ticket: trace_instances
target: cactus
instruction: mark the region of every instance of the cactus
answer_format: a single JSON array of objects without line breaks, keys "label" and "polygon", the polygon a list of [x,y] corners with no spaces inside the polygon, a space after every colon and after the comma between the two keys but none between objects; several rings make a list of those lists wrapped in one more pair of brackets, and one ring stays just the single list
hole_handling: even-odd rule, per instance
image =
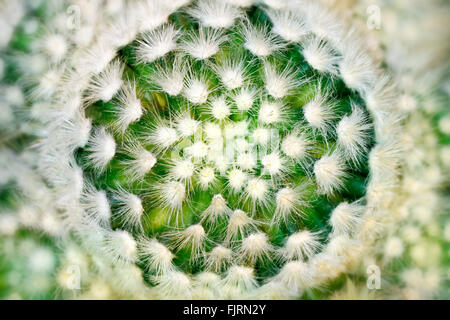
[{"label": "cactus", "polygon": [[[397,105],[404,113],[405,125],[402,133],[405,151],[408,155],[401,169],[402,182],[398,191],[399,198],[390,208],[392,223],[385,229],[385,240],[378,240],[375,250],[367,250],[360,276],[366,274],[366,266],[375,264],[381,267],[382,274],[389,274],[389,280],[382,284],[375,296],[379,298],[396,299],[419,299],[448,298],[448,253],[448,215],[446,215],[448,198],[448,159],[445,155],[445,151],[448,147],[448,124],[444,123],[448,113],[448,69],[442,62],[446,59],[448,47],[444,40],[447,34],[435,30],[439,30],[449,23],[444,19],[450,8],[437,1],[429,5],[424,5],[418,1],[409,2],[408,5],[381,0],[374,2],[361,2],[354,9],[355,15],[361,15],[370,7],[381,11],[381,28],[365,34],[368,42],[379,43],[385,48],[382,52],[378,51],[375,55],[385,60],[389,68],[393,70],[398,87]],[[374,297],[374,292],[367,292],[365,280],[360,282],[361,277],[353,276],[343,289],[333,295],[337,298]],[[409,36],[401,31],[409,29],[414,36]],[[420,14],[419,28],[416,18]],[[367,16],[362,15],[363,24]]]},{"label": "cactus", "polygon": [[[391,223],[390,211],[398,200],[403,152],[402,137],[404,110],[396,106],[397,91],[388,72],[379,67],[374,54],[367,49],[362,37],[339,16],[319,3],[308,1],[199,0],[195,1],[176,0],[168,4],[155,0],[133,1],[80,1],[38,4],[29,11],[53,27],[39,30],[31,38],[19,30],[12,46],[27,52],[26,57],[50,61],[49,67],[26,75],[35,80],[26,86],[31,121],[39,130],[31,126],[24,134],[37,136],[34,155],[26,163],[30,178],[20,184],[34,204],[42,198],[31,185],[36,185],[47,194],[39,209],[49,210],[56,226],[54,234],[76,239],[87,265],[82,272],[104,274],[104,280],[91,280],[88,296],[173,299],[210,298],[308,298],[327,297],[321,287],[337,288],[343,284],[343,275],[357,269],[368,251],[372,252]],[[401,245],[392,236],[386,245],[385,256],[396,256]],[[18,95],[9,89],[10,105]],[[67,5],[80,15],[70,16]],[[59,281],[66,276],[62,268]],[[51,12],[59,13],[52,21]]]},{"label": "cactus", "polygon": [[[68,213],[67,222],[76,232],[98,234],[92,245],[103,252],[115,264],[137,264],[142,270],[143,276],[159,297],[190,297],[206,285],[213,297],[238,297],[268,295],[301,296],[304,292],[336,277],[348,267],[365,245],[380,206],[388,202],[385,186],[395,184],[398,147],[393,134],[385,134],[396,114],[388,110],[388,118],[377,104],[385,80],[355,36],[339,26],[337,18],[317,4],[308,3],[304,9],[239,6],[217,1],[199,1],[181,9],[167,7],[156,2],[149,2],[143,7],[130,5],[126,27],[135,30],[132,39],[113,38],[108,30],[88,50],[83,50],[71,60],[73,71],[62,84],[62,106],[55,111],[66,121],[41,141],[42,168],[51,183],[62,175],[71,182],[62,192],[70,207],[77,206],[81,211]],[[140,19],[138,13],[143,10],[154,19]]]}]

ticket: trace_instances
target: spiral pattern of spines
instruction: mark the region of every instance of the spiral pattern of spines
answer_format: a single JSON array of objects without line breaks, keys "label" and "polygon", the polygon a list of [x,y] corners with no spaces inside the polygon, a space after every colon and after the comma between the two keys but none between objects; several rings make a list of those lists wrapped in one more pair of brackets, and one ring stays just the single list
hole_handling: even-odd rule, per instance
[{"label": "spiral pattern of spines", "polygon": [[[374,144],[395,139],[384,135],[391,123],[384,121],[391,111],[378,112],[376,102],[366,109],[364,100],[377,84],[379,74],[353,34],[348,37],[335,18],[318,5],[309,3],[300,12],[287,6],[259,9],[243,4],[245,11],[234,6],[235,2],[200,1],[178,12],[178,5],[185,5],[185,0],[166,6],[154,1],[143,1],[129,6],[116,23],[106,23],[92,44],[79,46],[60,68],[62,83],[45,93],[56,92],[60,105],[46,110],[52,117],[50,132],[40,143],[43,161],[38,165],[58,195],[58,206],[68,212],[66,221],[76,233],[100,233],[99,243],[89,243],[90,247],[102,249],[115,261],[134,263],[141,241],[139,230],[156,237],[176,254],[175,264],[188,280],[194,270],[201,270],[202,260],[213,262],[209,268],[222,268],[215,285],[224,286],[229,298],[256,294],[259,284],[255,279],[273,279],[261,287],[264,294],[273,294],[280,283],[295,289],[297,296],[304,289],[334,277],[346,269],[347,260],[355,257],[341,254],[344,247],[364,246],[360,227],[378,209],[381,199],[362,201],[363,212],[359,220],[350,212],[347,218],[359,223],[351,223],[341,217],[326,227],[327,222],[307,219],[316,208],[309,203],[317,197],[324,203],[334,203],[321,214],[330,215],[332,207],[339,203],[344,189],[351,188],[352,201],[364,195],[363,180],[370,176],[367,195],[374,194],[389,203],[383,190],[377,191],[380,183],[391,184],[396,180],[378,181],[384,177],[378,170],[363,164]],[[215,155],[220,146],[193,135],[202,130],[204,122],[218,124],[224,135],[238,135],[239,161],[229,164],[226,158]],[[90,192],[105,192],[111,205],[114,228],[127,230],[134,238],[121,231],[92,223],[96,211],[89,207],[90,213],[74,210]],[[283,248],[283,239],[297,231],[303,223],[318,232],[305,241],[297,241],[297,254],[283,255],[300,261],[279,264],[276,252]],[[281,151],[267,153],[261,160],[249,151],[243,136],[248,133],[263,145],[269,142],[267,136],[274,128],[282,133]],[[144,276],[161,288],[161,297],[170,297],[176,290],[168,276],[149,273]],[[182,159],[173,159],[172,146],[179,143],[194,160],[207,159],[211,165],[196,167]],[[219,250],[212,255],[211,245],[217,238],[235,245],[230,266],[218,261],[230,251]],[[235,241],[226,224],[235,212],[245,213],[244,225]],[[177,41],[162,43],[160,31],[172,31],[165,27],[168,19],[179,29],[168,35]],[[129,201],[130,195],[139,196],[144,214],[141,223],[136,223],[137,201]],[[292,106],[301,107],[311,103],[316,105],[302,122],[302,112],[292,110]],[[120,28],[125,18],[128,31],[121,39],[113,39],[112,32]],[[183,25],[195,18],[201,26],[199,34]],[[193,190],[208,193],[210,198],[192,199]],[[58,64],[61,46],[56,52],[47,51]],[[346,94],[358,103],[340,102]],[[244,51],[232,47],[233,42],[243,43]],[[315,265],[323,265],[321,275],[313,272]],[[309,47],[308,58],[303,58],[303,44]],[[226,206],[214,203],[213,198],[224,200]],[[352,178],[355,171],[362,176],[360,180]],[[174,112],[160,112],[175,105]],[[312,13],[319,13],[320,19],[311,19]],[[173,143],[163,147],[168,138],[173,138]],[[257,264],[266,265],[276,263],[265,270]],[[166,225],[168,215],[176,221]],[[196,289],[194,280],[187,288]],[[183,146],[189,136],[192,143]],[[154,19],[144,19],[147,12]],[[213,19],[219,12],[223,19]],[[389,154],[396,157],[397,148]],[[294,225],[294,230],[281,230]],[[255,37],[255,29],[263,35]],[[136,37],[141,40],[128,45]],[[215,135],[212,125],[208,133]],[[395,162],[383,165],[395,167]],[[305,69],[299,72],[298,63]]]}]

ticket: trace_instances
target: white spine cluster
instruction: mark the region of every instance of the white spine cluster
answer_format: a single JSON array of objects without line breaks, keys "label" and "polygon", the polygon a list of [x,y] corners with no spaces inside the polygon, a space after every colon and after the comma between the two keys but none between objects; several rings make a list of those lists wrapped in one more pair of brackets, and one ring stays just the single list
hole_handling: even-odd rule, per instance
[{"label": "white spine cluster", "polygon": [[271,258],[270,254],[273,249],[266,234],[261,232],[259,233],[255,233],[250,235],[242,240],[242,243],[240,249],[240,253],[245,260],[251,265],[255,264],[259,260],[270,260]]},{"label": "white spine cluster", "polygon": [[221,28],[228,28],[232,26],[237,18],[241,17],[241,12],[239,8],[230,5],[224,1],[210,0],[200,0],[196,6],[188,10],[189,14],[199,20],[204,27],[210,27],[218,29]]},{"label": "white spine cluster", "polygon": [[263,26],[258,28],[255,27],[250,24],[245,24],[243,30],[244,38],[245,40],[244,47],[248,50],[253,54],[259,57],[263,58],[268,56],[278,49],[279,49],[283,46],[282,42],[277,39],[276,35],[269,31],[267,26]]},{"label": "white spine cluster", "polygon": [[342,146],[346,157],[356,163],[360,160],[362,154],[367,150],[369,139],[368,132],[371,127],[365,114],[359,107],[353,107],[352,114],[341,119],[337,126],[338,144]]},{"label": "white spine cluster", "polygon": [[91,135],[87,149],[89,152],[87,159],[90,165],[100,172],[105,171],[106,167],[110,161],[114,156],[116,152],[116,143],[113,136],[107,132],[105,128],[100,128]]},{"label": "white spine cluster", "polygon": [[123,163],[126,166],[124,172],[130,180],[134,181],[137,180],[142,180],[151,170],[155,166],[157,159],[154,154],[146,149],[140,145],[129,143],[131,144],[125,147],[127,154],[133,158],[129,160],[124,160]]},{"label": "white spine cluster", "polygon": [[268,10],[267,12],[273,24],[273,32],[277,34],[287,41],[290,42],[299,42],[307,33],[306,25],[304,19],[300,15],[295,12],[291,11],[279,10]]},{"label": "white spine cluster", "polygon": [[322,95],[320,92],[309,101],[303,108],[303,113],[305,118],[307,122],[314,130],[319,132],[326,137],[331,130],[332,121],[336,117],[333,111],[333,105],[327,95]]},{"label": "white spine cluster", "polygon": [[224,218],[230,215],[231,211],[231,210],[227,205],[225,199],[219,194],[214,196],[212,200],[210,205],[208,207],[202,214],[202,222],[206,222],[206,224],[212,224],[216,222],[219,218]]},{"label": "white spine cluster", "polygon": [[144,112],[140,99],[137,96],[135,83],[127,83],[119,92],[117,96],[118,103],[116,105],[116,110],[114,111],[117,115],[117,119],[115,125],[123,135],[129,125],[139,120],[142,116]]},{"label": "white spine cluster", "polygon": [[333,211],[330,219],[330,223],[333,229],[333,233],[340,234],[352,234],[361,222],[363,208],[356,204],[351,204],[344,202],[336,207]]},{"label": "white spine cluster", "polygon": [[[197,30],[184,33],[169,22],[169,16],[189,1],[175,1],[166,4],[155,0],[142,0],[116,12],[118,22],[126,20],[124,37],[111,42],[111,25],[103,22],[99,33],[81,47],[59,35],[45,37],[43,52],[56,63],[64,60],[66,64],[40,78],[39,97],[57,96],[61,102],[68,97],[79,97],[59,107],[48,107],[47,113],[54,116],[39,146],[43,162],[38,165],[58,199],[58,204],[68,217],[70,212],[85,212],[80,220],[76,214],[65,220],[74,224],[79,234],[92,234],[88,241],[92,249],[98,243],[110,260],[130,268],[138,258],[156,275],[154,292],[161,298],[191,298],[197,282],[213,293],[212,287],[218,288],[222,297],[247,297],[258,292],[254,264],[267,264],[278,253],[286,263],[263,287],[264,294],[276,293],[280,285],[297,294],[332,278],[345,271],[357,254],[359,246],[367,245],[369,236],[361,234],[369,224],[377,225],[378,210],[387,206],[378,200],[389,196],[383,186],[396,183],[399,151],[394,121],[386,121],[394,112],[379,105],[380,90],[378,72],[369,56],[351,32],[345,37],[346,30],[318,4],[309,4],[292,9],[288,2],[265,1],[270,8],[265,10],[273,26],[257,26],[244,19],[244,9],[253,3],[247,0],[202,0],[184,10],[202,25]],[[87,164],[97,173],[104,173],[123,143],[123,174],[132,182],[143,181],[176,142],[187,143],[183,158],[166,163],[168,174],[153,180],[148,198],[159,210],[180,216],[185,207],[191,206],[191,192],[198,182],[203,192],[225,180],[226,192],[215,195],[209,206],[193,224],[169,233],[168,241],[140,238],[136,241],[130,232],[142,232],[141,218],[145,215],[144,199],[123,189],[107,192],[96,189],[75,163],[74,154],[78,148],[85,147]],[[332,196],[344,187],[347,166],[360,162],[369,149],[369,137],[373,128],[377,141],[369,156],[370,173],[366,195],[367,205],[342,203],[334,209],[329,222],[332,230],[325,246],[321,234],[303,229],[290,235],[282,248],[275,248],[268,235],[260,230],[259,212],[273,211],[272,227],[303,217],[303,184],[283,185],[292,168],[298,164],[314,173],[304,178],[315,182],[320,192]],[[323,76],[341,77],[348,88],[370,101],[370,117],[358,106],[353,106],[351,113],[339,120],[332,97],[316,87],[315,94],[300,110],[313,133],[323,136],[327,152],[315,149],[304,131],[284,132],[279,151],[269,150],[258,160],[256,148],[243,138],[249,131],[259,148],[269,145],[270,128],[284,127],[294,120],[286,98],[304,84],[293,63],[282,66],[272,62],[291,44],[298,45],[308,64]],[[171,99],[187,99],[184,109],[163,119],[156,110],[148,131],[139,143],[129,143],[126,130],[144,117],[143,93],[137,91],[135,82],[123,80],[124,66],[117,56],[120,49],[137,37],[137,63],[157,65],[149,81],[171,97],[156,106],[170,109]],[[243,49],[261,64],[262,88],[255,88],[244,64],[220,53],[227,40],[226,30],[240,21],[243,25],[236,28],[243,38]],[[96,126],[84,115],[85,107],[98,105],[111,102],[115,119],[113,125],[126,140],[116,140],[107,128]],[[204,275],[195,280],[174,266],[174,252],[189,251],[192,264],[203,258],[206,270],[225,274],[217,277]],[[228,96],[215,95],[212,80],[204,70],[196,70],[195,64],[203,63],[205,71],[216,59],[222,59],[213,70]],[[239,152],[234,160],[226,159],[217,146],[231,136],[238,140]],[[209,237],[210,228],[223,219],[227,221],[224,243],[214,243]],[[230,125],[232,117],[254,112],[259,120],[256,130],[248,120]],[[121,222],[126,230],[110,230],[109,221],[111,216]],[[387,248],[391,256],[397,255],[401,247],[394,239]],[[226,199],[230,194],[238,198],[241,208],[229,206]],[[203,123],[193,111],[207,109],[209,118]],[[336,136],[337,146],[328,150],[328,138]],[[197,133],[205,133],[206,140],[197,140]]]},{"label": "white spine cluster", "polygon": [[179,32],[175,29],[173,25],[166,25],[156,30],[153,30],[150,32],[143,35],[141,40],[138,41],[137,54],[138,61],[142,62],[152,62],[164,56],[177,48],[177,39]]},{"label": "white spine cluster", "polygon": [[123,225],[132,230],[137,228],[138,230],[142,228],[141,221],[142,216],[144,211],[141,199],[137,196],[124,190],[119,190],[114,194],[113,198],[118,208],[115,212],[116,218],[120,220]]},{"label": "white spine cluster", "polygon": [[265,63],[264,68],[264,74],[265,86],[267,91],[272,97],[277,98],[281,98],[285,96],[294,88],[300,83],[295,77],[295,72],[291,67],[287,66],[280,72],[276,70],[274,66],[269,64],[270,63]]},{"label": "white spine cluster", "polygon": [[137,246],[136,242],[131,235],[127,232],[122,230],[116,231],[109,231],[105,234],[104,245],[104,249],[106,254],[116,263],[120,263],[127,264],[133,262],[137,259]]},{"label": "white spine cluster", "polygon": [[220,44],[226,40],[221,31],[216,29],[212,30],[203,28],[199,28],[198,34],[194,33],[189,34],[188,38],[184,39],[181,44],[181,48],[187,53],[193,57],[197,59],[202,60],[206,59],[214,55],[218,52]]},{"label": "white spine cluster", "polygon": [[86,190],[83,194],[82,199],[82,204],[89,219],[91,219],[100,225],[107,227],[110,225],[111,211],[109,202],[105,190],[96,190],[94,186],[90,185],[86,185]]},{"label": "white spine cluster", "polygon": [[288,260],[302,260],[304,261],[313,257],[315,253],[321,249],[322,245],[320,239],[319,234],[304,230],[293,234],[288,238],[284,246],[281,250],[282,257]]},{"label": "white spine cluster", "polygon": [[194,104],[203,104],[206,102],[210,92],[209,86],[204,77],[198,76],[200,77],[195,77],[190,74],[186,80],[186,84],[183,93],[187,100]]},{"label": "white spine cluster", "polygon": [[123,65],[117,60],[111,64],[102,72],[92,78],[91,83],[88,89],[88,94],[86,98],[88,102],[92,103],[99,100],[106,102],[110,101],[119,90],[122,85],[122,81]]},{"label": "white spine cluster", "polygon": [[139,243],[140,260],[146,264],[148,269],[156,272],[157,276],[158,275],[172,271],[174,267],[173,268],[172,262],[174,255],[168,248],[159,242],[155,239],[143,239]]},{"label": "white spine cluster", "polygon": [[199,224],[189,226],[189,227],[184,230],[174,232],[172,236],[172,247],[178,250],[185,248],[190,248],[192,253],[192,258],[198,258],[203,251],[204,246],[207,239],[206,234],[204,228]]},{"label": "white spine cluster", "polygon": [[320,72],[327,72],[333,74],[337,74],[337,65],[339,61],[338,57],[332,48],[328,46],[328,44],[319,38],[312,38],[306,42],[302,51],[305,58],[312,67]]},{"label": "white spine cluster", "polygon": [[172,96],[177,96],[182,92],[184,84],[184,80],[186,75],[186,68],[182,61],[181,56],[178,56],[175,60],[172,66],[166,65],[163,67],[159,66],[156,72],[151,80],[163,91]]},{"label": "white spine cluster", "polygon": [[314,173],[319,187],[321,191],[327,194],[331,194],[338,189],[342,187],[344,183],[344,179],[346,175],[345,166],[343,161],[340,155],[336,152],[328,155],[324,155],[321,159],[316,162],[314,166]]},{"label": "white spine cluster", "polygon": [[285,222],[294,215],[302,215],[302,211],[305,205],[301,198],[302,189],[300,185],[300,187],[292,188],[286,187],[279,190],[276,194],[276,208],[272,219],[272,223],[280,223],[281,221]]}]

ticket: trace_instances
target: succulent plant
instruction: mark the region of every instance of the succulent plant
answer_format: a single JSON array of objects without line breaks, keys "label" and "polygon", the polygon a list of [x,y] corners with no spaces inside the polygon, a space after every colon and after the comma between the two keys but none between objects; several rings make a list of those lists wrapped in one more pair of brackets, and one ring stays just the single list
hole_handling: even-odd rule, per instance
[{"label": "succulent plant", "polygon": [[66,222],[92,246],[102,251],[115,263],[136,263],[143,271],[144,278],[159,296],[186,298],[206,290],[211,297],[280,296],[293,297],[334,278],[346,270],[376,230],[382,206],[390,201],[388,194],[395,183],[398,152],[395,131],[399,129],[395,111],[378,101],[388,83],[373,63],[356,36],[340,25],[338,19],[319,5],[306,2],[304,7],[275,8],[238,2],[199,1],[179,9],[185,2],[168,5],[148,1],[136,6],[131,4],[125,14],[92,44],[64,61],[72,63],[57,93],[60,104],[46,115],[53,127],[40,144],[42,156],[41,170],[61,193],[61,206],[70,208]]},{"label": "succulent plant", "polygon": [[[16,177],[26,196],[40,208],[20,221],[26,226],[42,223],[36,217],[52,217],[47,232],[60,237],[77,239],[76,256],[67,254],[60,265],[69,266],[83,260],[82,279],[91,286],[88,297],[189,298],[312,298],[328,296],[321,288],[333,288],[344,274],[360,267],[362,261],[380,245],[380,238],[392,224],[392,208],[399,203],[400,171],[404,151],[403,128],[405,109],[396,104],[399,91],[356,30],[346,20],[314,1],[175,0],[168,3],[156,0],[128,1],[79,1],[34,3],[27,10],[45,22],[45,28],[24,25],[14,34],[13,48],[27,53],[18,56],[18,62],[33,58],[35,68],[17,71],[24,82],[28,118],[19,138],[37,136],[33,155],[25,159],[27,178]],[[390,237],[390,254],[401,246]],[[63,269],[57,278],[62,288],[67,275]],[[102,274],[101,281],[90,273]],[[5,164],[15,158],[8,155]]]},{"label": "succulent plant", "polygon": [[[449,88],[449,71],[445,63],[449,45],[443,43],[443,39],[448,36],[446,16],[449,12],[449,7],[439,0],[424,6],[420,1],[391,3],[381,0],[373,2],[364,1],[356,5],[354,12],[369,13],[369,8],[374,12],[379,13],[379,28],[367,33],[366,37],[367,41],[376,44],[372,47],[384,47],[383,52],[376,53],[394,73],[398,94],[396,105],[404,114],[404,127],[401,134],[406,156],[401,169],[401,183],[397,193],[400,197],[389,208],[392,221],[386,229],[383,238],[377,241],[376,249],[365,258],[367,264],[379,265],[385,280],[379,293],[382,297],[390,299],[428,299],[448,297],[448,238],[449,222],[448,213],[448,159],[445,155],[448,143],[448,124],[445,120],[448,114]],[[351,297],[356,296],[350,292],[352,286],[348,286],[346,294]],[[420,24],[414,17],[420,16]],[[407,35],[401,30],[409,30]],[[364,288],[366,283],[359,284]]]}]

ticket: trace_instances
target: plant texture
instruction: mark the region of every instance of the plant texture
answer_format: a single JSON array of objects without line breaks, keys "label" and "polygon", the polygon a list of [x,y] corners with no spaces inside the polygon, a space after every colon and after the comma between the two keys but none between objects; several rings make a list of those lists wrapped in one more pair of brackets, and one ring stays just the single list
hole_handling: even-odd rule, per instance
[{"label": "plant texture", "polygon": [[[106,298],[119,297],[171,299],[322,298],[328,295],[321,289],[342,286],[344,274],[355,271],[381,251],[385,261],[403,254],[403,243],[393,229],[394,211],[403,204],[405,175],[405,119],[410,111],[397,101],[404,97],[358,31],[334,12],[316,1],[187,0],[99,1],[77,0],[65,2],[31,2],[23,7],[23,18],[18,16],[0,41],[10,45],[10,56],[5,55],[7,92],[5,104],[11,111],[0,119],[7,137],[2,157],[2,179],[19,185],[26,202],[10,207],[31,213],[14,222],[24,227],[43,229],[53,237],[64,238],[57,280],[67,298],[67,266],[80,265],[84,297]],[[13,162],[28,174],[8,174],[7,164]],[[379,240],[389,234],[386,244]],[[52,223],[42,224],[45,216]],[[32,144],[31,151],[22,147]],[[19,129],[11,125],[24,124]]]},{"label": "plant texture", "polygon": [[[411,299],[448,298],[448,208],[448,157],[446,153],[448,146],[448,124],[445,120],[448,116],[448,67],[445,63],[449,45],[444,41],[448,36],[446,17],[449,8],[440,1],[434,1],[428,5],[418,2],[398,2],[379,1],[368,3],[361,2],[354,11],[362,14],[370,4],[382,10],[381,28],[365,35],[370,43],[380,43],[386,48],[383,53],[379,51],[374,54],[384,59],[393,72],[398,85],[397,105],[403,111],[405,124],[402,134],[403,145],[407,156],[401,169],[402,182],[398,191],[399,199],[390,207],[391,217],[394,222],[386,228],[384,239],[379,241],[372,252],[368,251],[362,271],[364,274],[366,265],[377,263],[388,279],[377,297]],[[365,287],[365,283],[359,284],[355,281],[336,297],[354,298],[359,291],[358,286]],[[401,30],[410,30],[403,34]]]}]

